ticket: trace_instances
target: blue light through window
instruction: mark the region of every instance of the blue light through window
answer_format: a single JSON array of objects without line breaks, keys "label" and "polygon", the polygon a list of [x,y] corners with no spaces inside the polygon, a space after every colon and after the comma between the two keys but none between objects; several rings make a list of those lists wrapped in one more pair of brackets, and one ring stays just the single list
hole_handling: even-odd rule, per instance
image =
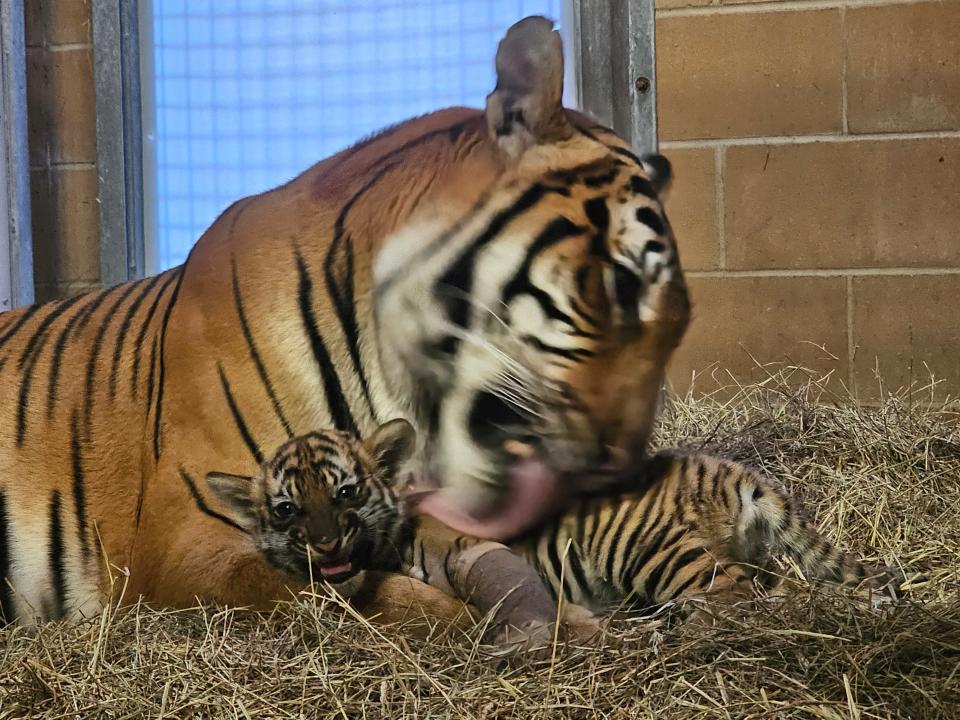
[{"label": "blue light through window", "polygon": [[154,202],[147,202],[152,270],[164,269],[182,262],[195,241],[223,209],[239,198],[277,186],[328,155],[391,123],[451,105],[482,107],[494,83],[493,60],[497,44],[508,26],[526,15],[543,14],[561,23],[566,0],[152,0],[146,62],[152,62],[152,117],[145,118],[145,127],[153,127],[154,173],[145,186],[155,188]]}]

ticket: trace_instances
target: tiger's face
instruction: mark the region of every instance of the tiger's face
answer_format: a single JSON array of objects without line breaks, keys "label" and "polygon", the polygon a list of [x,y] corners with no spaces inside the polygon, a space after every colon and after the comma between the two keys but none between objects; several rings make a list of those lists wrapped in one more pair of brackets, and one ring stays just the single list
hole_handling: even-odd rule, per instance
[{"label": "tiger's face", "polygon": [[361,587],[365,568],[388,568],[400,559],[395,544],[401,529],[402,518],[396,490],[399,467],[414,450],[414,429],[403,419],[385,423],[364,442],[347,433],[335,431],[314,432],[291,439],[252,477],[215,473],[207,474],[207,484],[235,513],[238,523],[250,532],[256,546],[270,564],[303,580],[327,580],[347,596]]},{"label": "tiger's face", "polygon": [[504,540],[535,524],[566,495],[613,481],[639,462],[652,429],[668,359],[682,338],[689,320],[689,302],[673,235],[660,198],[670,179],[670,163],[660,155],[639,158],[610,131],[562,108],[562,56],[559,37],[544,18],[527,18],[510,29],[497,54],[498,86],[488,98],[486,117],[499,165],[485,193],[426,253],[416,251],[423,237],[411,228],[389,240],[374,269],[379,334],[390,363],[400,363],[418,400],[414,409],[424,433],[424,472],[444,489],[422,507],[461,531]]}]

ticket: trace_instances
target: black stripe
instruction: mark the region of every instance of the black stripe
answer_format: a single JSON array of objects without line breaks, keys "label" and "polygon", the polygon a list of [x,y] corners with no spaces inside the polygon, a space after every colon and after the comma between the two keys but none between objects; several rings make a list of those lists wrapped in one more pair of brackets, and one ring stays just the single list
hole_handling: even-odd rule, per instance
[{"label": "black stripe", "polygon": [[[706,478],[707,470],[705,462],[702,459],[698,458],[695,460],[696,464],[696,477],[698,502],[701,506],[704,501],[703,495],[706,482]],[[686,480],[685,478],[681,478],[682,482]]]},{"label": "black stripe", "polygon": [[569,300],[571,307],[579,317],[591,325],[599,328],[600,324],[598,320],[580,304],[576,298],[571,296]]},{"label": "black stripe", "polygon": [[248,531],[233,520],[209,508],[204,501],[190,475],[181,467],[179,471],[181,478],[187,486],[190,493],[198,509],[205,514],[222,522],[248,535]]},{"label": "black stripe", "polygon": [[192,249],[184,264],[181,268],[169,302],[161,320],[157,344],[158,356],[158,365],[156,381],[157,387],[154,417],[154,428],[153,441],[154,459],[159,461],[161,446],[160,436],[161,432],[165,371],[164,353],[166,333],[170,317],[177,300],[186,272],[186,268],[193,251]]},{"label": "black stripe", "polygon": [[667,555],[647,576],[644,586],[646,597],[652,602],[656,603],[659,601],[657,592],[663,572],[669,564],[679,552],[682,546],[678,545],[669,551]]},{"label": "black stripe", "polygon": [[637,327],[640,323],[639,313],[640,307],[640,298],[642,290],[642,284],[637,272],[615,261],[613,265],[614,279],[614,287],[617,305],[622,313],[624,324],[630,327]]},{"label": "black stripe", "polygon": [[548,354],[554,355],[571,361],[575,361],[581,358],[592,357],[596,355],[594,351],[584,348],[563,348],[550,344],[544,342],[535,336],[531,335],[523,335],[521,338],[524,342],[534,347],[539,351]]},{"label": "black stripe", "polygon": [[615,166],[606,173],[599,175],[586,177],[582,180],[587,187],[600,187],[609,184],[615,180],[619,172],[619,167]]},{"label": "black stripe", "polygon": [[109,395],[111,400],[115,399],[118,368],[124,342],[132,320],[147,296],[161,278],[161,275],[156,275],[151,280],[142,282],[143,290],[133,301],[125,314],[120,326],[115,343],[109,381]]},{"label": "black stripe", "polygon": [[620,522],[614,530],[613,536],[607,541],[608,548],[608,552],[606,564],[606,571],[604,577],[612,582],[614,575],[614,566],[617,552],[626,526],[626,522],[637,507],[632,502],[627,511],[624,521]]},{"label": "black stripe", "polygon": [[314,357],[319,367],[326,398],[336,429],[358,434],[358,429],[328,351],[321,336],[313,310],[313,286],[304,259],[297,249],[295,255],[299,278],[298,299],[302,322],[309,339]]},{"label": "black stripe", "polygon": [[456,591],[455,584],[450,574],[449,565],[449,561],[455,547],[452,546],[448,548],[443,560],[443,570],[445,579],[448,585],[452,590]]},{"label": "black stripe", "polygon": [[[682,569],[703,555],[707,551],[701,545],[687,550],[677,557],[666,576],[662,578],[659,589],[663,591],[667,591],[678,573]],[[685,584],[665,600],[674,599],[688,585]],[[696,574],[692,575],[695,579]]]},{"label": "black stripe", "polygon": [[426,544],[422,541],[419,542],[420,548],[421,561],[420,559],[422,573],[423,577],[422,576],[422,581],[429,584],[429,572],[427,567],[427,563],[425,545]]},{"label": "black stripe", "polygon": [[627,158],[631,160],[642,168],[643,164],[639,157],[631,151],[623,147],[611,145],[607,145],[604,143],[609,150],[614,153]]},{"label": "black stripe", "polygon": [[559,528],[558,523],[554,523],[547,533],[548,540],[547,547],[548,559],[550,563],[558,584],[563,580],[562,587],[557,591],[561,590],[568,601],[573,602],[570,590],[565,581],[562,562],[559,553],[557,545]]},{"label": "black stripe", "polygon": [[61,510],[61,500],[59,491],[54,489],[49,508],[49,533],[50,543],[48,549],[48,558],[55,603],[55,611],[53,619],[58,619],[64,617],[66,604],[66,582],[64,564],[65,547],[64,549]]},{"label": "black stripe", "polygon": [[0,490],[0,623],[10,623],[15,619],[15,615],[9,577],[10,569],[10,535],[8,529],[9,520],[6,505],[6,494]]},{"label": "black stripe", "polygon": [[89,550],[86,521],[85,492],[85,484],[82,451],[81,441],[79,433],[79,417],[75,408],[71,416],[70,439],[72,476],[73,484],[73,494],[78,533],[81,545],[83,558],[86,561],[89,557]]},{"label": "black stripe", "polygon": [[[131,378],[131,394],[135,400],[138,395],[138,387],[139,371],[141,362],[142,348],[144,340],[152,319],[157,309],[159,303],[166,290],[174,279],[179,276],[177,272],[171,272],[161,286],[149,308],[146,316],[141,324],[133,349],[134,360]],[[149,402],[151,396],[148,394],[147,402]]]},{"label": "black stripe", "polygon": [[592,587],[587,578],[582,564],[579,555],[578,549],[572,545],[568,554],[569,562],[569,566],[572,572],[574,580],[578,587],[582,596],[588,599],[593,598],[593,592]]},{"label": "black stripe", "polygon": [[625,589],[630,587],[632,583],[632,577],[628,577],[628,572],[631,566],[629,559],[636,550],[641,534],[645,534],[651,530],[656,526],[656,520],[645,533],[645,527],[650,514],[655,503],[653,499],[649,499],[647,503],[640,518],[639,518],[624,547],[624,559],[621,568],[620,583],[620,587]]},{"label": "black stripe", "polygon": [[655,233],[659,236],[665,234],[665,227],[663,221],[655,211],[647,206],[636,210],[636,217],[639,222],[649,227]]},{"label": "black stripe", "polygon": [[21,448],[25,438],[27,426],[27,413],[30,406],[30,390],[32,385],[34,368],[50,335],[44,334],[36,347],[36,351],[31,355],[22,375],[18,398],[16,424],[16,446]]},{"label": "black stripe", "polygon": [[449,227],[431,241],[420,246],[407,261],[398,267],[389,275],[379,281],[374,291],[375,299],[378,299],[394,285],[398,279],[404,279],[408,277],[412,268],[417,268],[433,256],[452,238],[461,232],[464,226],[478,214],[490,200],[491,191],[489,187],[484,190],[470,209]]},{"label": "black stripe", "polygon": [[625,577],[627,581],[623,587],[632,587],[635,579],[637,578],[640,571],[658,551],[666,536],[670,529],[669,525],[664,525],[660,530],[645,547],[642,553],[637,556],[632,563],[628,563],[625,557],[624,567],[629,565],[630,570]]},{"label": "black stripe", "polygon": [[149,369],[147,381],[147,395],[146,399],[148,403],[152,401],[155,379],[156,356],[159,339],[158,337],[154,337],[154,342],[152,343],[149,361]]},{"label": "black stripe", "polygon": [[264,459],[263,455],[258,445],[252,436],[237,404],[222,366],[218,362],[218,371],[223,391],[237,428],[241,436],[258,465],[262,464]]},{"label": "black stripe", "polygon": [[359,345],[359,330],[357,326],[356,309],[354,298],[354,258],[352,238],[345,230],[346,219],[355,203],[401,162],[400,161],[382,166],[380,170],[349,198],[340,211],[334,225],[334,236],[324,261],[324,271],[326,284],[330,292],[336,314],[340,323],[355,372],[360,381],[361,389],[372,417],[376,418],[367,378],[360,356]]},{"label": "black stripe", "polygon": [[83,318],[87,317],[100,306],[116,287],[97,293],[93,300],[71,317],[60,333],[55,344],[50,363],[46,412],[48,419],[52,417],[54,411],[57,398],[59,373],[63,355],[67,342],[73,333],[78,322]]},{"label": "black stripe", "polygon": [[[470,243],[457,259],[437,281],[434,291],[436,297],[445,305],[448,318],[456,325],[466,328],[470,307],[469,297],[473,288],[473,274],[476,257],[485,246],[500,234],[511,221],[534,206],[549,192],[560,192],[560,189],[548,188],[542,184],[538,183],[528,188],[512,205],[496,213],[482,233]],[[451,354],[456,351],[460,341],[458,337],[451,337],[449,349]]]},{"label": "black stripe", "polygon": [[101,322],[94,340],[86,370],[83,419],[84,423],[85,437],[89,438],[91,432],[95,393],[94,383],[97,363],[105,336],[114,317],[121,306],[139,285],[139,283],[130,283],[114,304],[109,308]]},{"label": "black stripe", "polygon": [[3,334],[0,338],[0,348],[9,339],[13,337],[19,330],[41,307],[45,307],[45,305],[32,305],[25,310],[18,320],[14,323],[12,327]]},{"label": "black stripe", "polygon": [[650,199],[657,199],[657,194],[651,182],[647,179],[638,175],[635,175],[630,177],[630,188],[634,193],[642,195]]},{"label": "black stripe", "polygon": [[700,573],[695,573],[681,584],[672,595],[671,599],[676,599],[682,597],[684,592],[695,582],[702,579],[703,575]]},{"label": "black stripe", "polygon": [[254,341],[250,327],[245,312],[238,280],[236,259],[231,254],[231,264],[234,302],[248,349],[251,358],[275,412],[288,437],[293,437],[292,429],[284,413],[259,352]]},{"label": "black stripe", "polygon": [[548,293],[537,287],[531,282],[529,273],[534,261],[539,254],[568,238],[586,233],[586,226],[577,225],[565,217],[560,217],[550,222],[539,234],[530,245],[523,261],[509,282],[505,285],[501,294],[502,301],[507,305],[518,294],[527,294],[534,298],[548,317],[573,325],[572,319],[557,307]]},{"label": "black stripe", "polygon": [[27,344],[18,361],[18,369],[21,371],[35,349],[39,355],[40,348],[37,345],[44,337],[47,330],[56,319],[80,300],[85,295],[78,295],[74,297],[58,303],[37,327]]}]

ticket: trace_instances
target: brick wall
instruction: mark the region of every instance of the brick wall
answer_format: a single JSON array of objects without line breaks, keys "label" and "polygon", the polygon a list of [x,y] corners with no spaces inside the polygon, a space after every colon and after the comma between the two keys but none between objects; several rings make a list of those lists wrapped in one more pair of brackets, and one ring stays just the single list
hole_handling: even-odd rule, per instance
[{"label": "brick wall", "polygon": [[100,269],[99,262],[95,115],[90,10],[90,0],[25,0],[29,142],[34,262],[34,276],[38,302],[61,297],[98,285]]},{"label": "brick wall", "polygon": [[[960,0],[921,2],[878,0],[785,0],[762,3],[710,0],[656,0],[661,145],[675,163],[677,181],[668,206],[679,236],[695,304],[695,320],[672,368],[672,381],[682,391],[693,372],[713,366],[729,368],[742,377],[759,376],[753,361],[789,361],[833,373],[834,382],[848,384],[866,398],[876,395],[875,365],[889,385],[897,386],[932,369],[956,393],[960,386]],[[35,266],[38,299],[60,297],[98,284],[99,277],[93,82],[89,0],[27,0],[28,90]]]},{"label": "brick wall", "polygon": [[[694,321],[670,374],[678,390],[687,388],[692,373],[715,365],[731,369],[742,378],[762,376],[754,362],[786,361],[833,373],[834,385],[849,384],[864,400],[877,397],[876,367],[889,387],[926,378],[928,366],[952,393],[960,392],[960,0],[921,2],[881,0],[789,0],[760,3],[727,0],[658,0],[657,27],[660,137],[663,151],[674,161],[677,180],[667,206],[677,231],[694,301]],[[704,376],[696,385],[707,391],[715,385]]]}]

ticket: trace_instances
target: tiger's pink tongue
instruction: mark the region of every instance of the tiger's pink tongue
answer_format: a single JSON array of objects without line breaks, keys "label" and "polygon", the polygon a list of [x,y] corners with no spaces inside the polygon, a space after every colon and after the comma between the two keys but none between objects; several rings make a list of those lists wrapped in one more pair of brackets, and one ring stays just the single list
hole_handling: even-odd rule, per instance
[{"label": "tiger's pink tongue", "polygon": [[505,541],[512,539],[542,521],[555,506],[559,493],[559,484],[556,474],[541,461],[531,458],[524,458],[515,463],[512,469],[509,488],[500,505],[500,510],[484,518],[475,518],[460,508],[445,489],[424,493],[417,503],[417,512],[433,517],[459,532],[490,540]]}]

